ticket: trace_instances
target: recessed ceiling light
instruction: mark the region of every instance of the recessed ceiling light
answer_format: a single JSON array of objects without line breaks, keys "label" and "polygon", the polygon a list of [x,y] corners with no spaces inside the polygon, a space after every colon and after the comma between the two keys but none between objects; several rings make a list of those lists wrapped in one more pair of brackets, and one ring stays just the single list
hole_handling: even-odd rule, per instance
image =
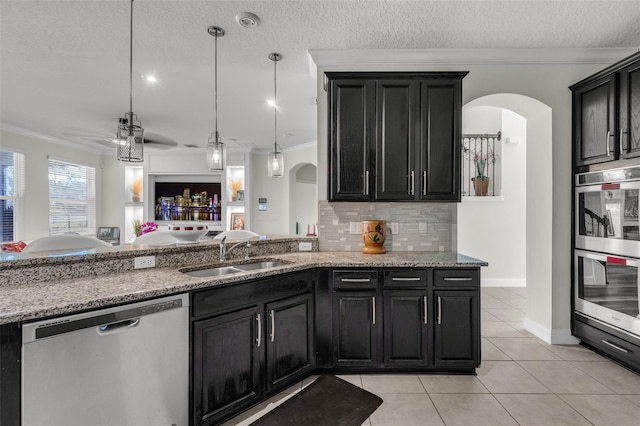
[{"label": "recessed ceiling light", "polygon": [[144,75],[144,74],[140,76],[145,80],[150,83],[157,83],[157,79],[155,76],[151,75]]},{"label": "recessed ceiling light", "polygon": [[271,107],[276,107],[276,104],[274,100],[270,99],[268,101],[267,99],[267,104]]},{"label": "recessed ceiling light", "polygon": [[260,25],[260,18],[256,15],[252,13],[248,12],[241,12],[236,15],[235,18],[238,24],[246,28],[254,28]]}]

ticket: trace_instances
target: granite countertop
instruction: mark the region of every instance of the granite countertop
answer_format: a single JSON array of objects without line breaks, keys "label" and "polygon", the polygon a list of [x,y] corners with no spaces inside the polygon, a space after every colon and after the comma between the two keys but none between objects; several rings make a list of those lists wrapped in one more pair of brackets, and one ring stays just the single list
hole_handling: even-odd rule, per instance
[{"label": "granite countertop", "polygon": [[10,283],[0,285],[0,324],[37,319],[99,308],[223,285],[290,272],[299,271],[320,267],[474,267],[487,266],[486,262],[453,252],[395,252],[379,255],[367,255],[356,252],[299,252],[255,257],[248,261],[231,261],[226,263],[245,263],[268,259],[286,262],[284,265],[267,270],[257,270],[220,277],[194,278],[182,273],[180,269],[195,269],[206,265],[186,264],[180,267],[175,266],[126,271],[121,273],[29,283]]}]

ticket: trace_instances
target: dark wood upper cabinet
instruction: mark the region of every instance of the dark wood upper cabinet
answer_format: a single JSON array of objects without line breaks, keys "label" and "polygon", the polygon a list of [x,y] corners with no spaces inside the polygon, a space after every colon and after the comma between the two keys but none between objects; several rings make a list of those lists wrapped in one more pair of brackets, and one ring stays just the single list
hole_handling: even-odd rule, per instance
[{"label": "dark wood upper cabinet", "polygon": [[615,132],[615,98],[616,78],[615,74],[604,77],[589,84],[575,89],[573,93],[574,111],[574,130],[576,146],[576,165],[587,165],[616,159]]},{"label": "dark wood upper cabinet", "polygon": [[[640,156],[640,52],[627,58],[571,86],[573,97],[573,143],[576,172],[588,171],[590,165],[628,159]],[[619,167],[623,165],[612,164],[607,167]]]},{"label": "dark wood upper cabinet", "polygon": [[618,138],[623,158],[636,157],[640,155],[640,59],[633,64],[626,67],[619,72],[620,89],[619,108],[619,134]]},{"label": "dark wood upper cabinet", "polygon": [[375,83],[371,81],[345,78],[331,81],[329,132],[331,142],[330,146],[329,167],[332,172],[329,187],[329,199],[335,199],[357,201],[368,200],[371,183],[371,142],[374,138],[375,88]]},{"label": "dark wood upper cabinet", "polygon": [[461,153],[460,145],[461,137],[461,98],[462,84],[461,79],[444,79],[440,80],[422,82],[421,93],[421,123],[422,127],[421,134],[420,177],[416,176],[419,196],[420,200],[447,201],[460,201],[460,175]]},{"label": "dark wood upper cabinet", "polygon": [[326,73],[329,104],[329,201],[460,201],[460,129],[462,81],[467,72],[424,72],[406,73],[384,72],[379,73],[338,72]]}]

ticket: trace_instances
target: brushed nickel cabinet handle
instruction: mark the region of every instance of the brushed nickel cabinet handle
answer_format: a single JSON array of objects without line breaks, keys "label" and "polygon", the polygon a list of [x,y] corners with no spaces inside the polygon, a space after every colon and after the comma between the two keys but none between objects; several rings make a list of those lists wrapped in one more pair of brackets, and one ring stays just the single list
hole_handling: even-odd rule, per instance
[{"label": "brushed nickel cabinet handle", "polygon": [[611,134],[610,131],[607,131],[606,142],[607,156],[610,156],[610,138]]},{"label": "brushed nickel cabinet handle", "polygon": [[341,278],[341,282],[369,282],[372,280],[369,278]]},{"label": "brushed nickel cabinet handle", "polygon": [[438,297],[437,300],[437,324],[440,325],[441,323],[441,297]]},{"label": "brushed nickel cabinet handle", "polygon": [[392,277],[392,281],[420,281],[421,279],[422,278],[416,277]]},{"label": "brushed nickel cabinet handle", "polygon": [[423,178],[422,191],[422,195],[425,195],[426,197],[427,187],[427,172],[425,171],[423,171]]},{"label": "brushed nickel cabinet handle", "polygon": [[619,137],[619,145],[620,153],[621,155],[624,151],[623,146],[623,130],[621,127]]},{"label": "brushed nickel cabinet handle", "polygon": [[375,325],[376,323],[376,298],[374,295],[372,298],[372,324]]},{"label": "brushed nickel cabinet handle", "polygon": [[369,170],[365,171],[365,195],[369,195]]},{"label": "brushed nickel cabinet handle", "polygon": [[270,336],[271,342],[274,342],[275,336],[275,317],[274,310],[272,310],[270,311],[271,323],[271,331]]},{"label": "brushed nickel cabinet handle", "polygon": [[414,195],[415,193],[415,172],[411,170],[410,175],[411,180],[410,185],[410,195]]},{"label": "brushed nickel cabinet handle", "polygon": [[258,313],[256,317],[258,329],[257,336],[257,340],[256,338],[257,343],[257,347],[260,347],[261,345],[261,337],[262,333],[261,326],[261,315],[259,314]]},{"label": "brushed nickel cabinet handle", "polygon": [[428,309],[427,296],[423,296],[424,312],[424,323],[425,325],[428,324]]},{"label": "brushed nickel cabinet handle", "polygon": [[454,281],[458,282],[465,281],[472,281],[473,278],[469,277],[444,277],[443,280],[446,281]]},{"label": "brushed nickel cabinet handle", "polygon": [[608,340],[602,339],[602,342],[611,347],[620,351],[624,353],[629,353],[629,350],[628,350],[610,342]]}]

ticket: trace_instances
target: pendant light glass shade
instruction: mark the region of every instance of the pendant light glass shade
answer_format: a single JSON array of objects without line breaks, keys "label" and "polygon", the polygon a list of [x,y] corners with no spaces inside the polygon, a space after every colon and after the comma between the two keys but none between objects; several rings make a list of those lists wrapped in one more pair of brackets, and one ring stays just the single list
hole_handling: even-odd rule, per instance
[{"label": "pendant light glass shade", "polygon": [[125,114],[125,118],[120,118],[117,131],[116,139],[118,144],[117,153],[117,159],[126,162],[142,162],[143,158],[144,130],[137,118],[132,111],[132,86],[133,72],[132,68],[133,56],[133,0],[131,0],[130,5],[130,91],[129,89],[130,100],[129,111]]},{"label": "pendant light glass shade", "polygon": [[209,26],[207,32],[215,38],[214,53],[214,70],[215,74],[214,79],[214,91],[215,105],[214,114],[215,130],[209,138],[206,147],[206,155],[207,167],[209,171],[219,171],[224,169],[224,145],[221,140],[218,130],[217,121],[217,111],[218,107],[217,94],[217,43],[218,37],[224,36],[225,32],[222,28],[215,26]]},{"label": "pendant light glass shade", "polygon": [[273,104],[274,112],[274,150],[268,154],[268,177],[279,178],[284,177],[284,157],[282,152],[278,150],[277,137],[277,71],[276,66],[278,61],[282,60],[282,55],[278,53],[272,53],[268,55],[269,59],[274,62],[274,106]]},{"label": "pendant light glass shade", "polygon": [[117,151],[117,158],[122,161],[129,162],[143,162],[143,134],[144,130],[141,126],[139,121],[136,121],[136,116],[128,113],[126,118],[119,118],[120,122],[118,126],[116,139],[118,144]]},{"label": "pendant light glass shade", "polygon": [[274,150],[268,154],[268,177],[283,177],[284,171],[284,160],[283,153],[278,150],[278,145],[274,143]]},{"label": "pendant light glass shade", "polygon": [[212,133],[207,143],[206,148],[206,154],[207,168],[211,171],[220,170],[224,170],[224,145],[219,138],[219,134],[216,130],[216,132]]}]

